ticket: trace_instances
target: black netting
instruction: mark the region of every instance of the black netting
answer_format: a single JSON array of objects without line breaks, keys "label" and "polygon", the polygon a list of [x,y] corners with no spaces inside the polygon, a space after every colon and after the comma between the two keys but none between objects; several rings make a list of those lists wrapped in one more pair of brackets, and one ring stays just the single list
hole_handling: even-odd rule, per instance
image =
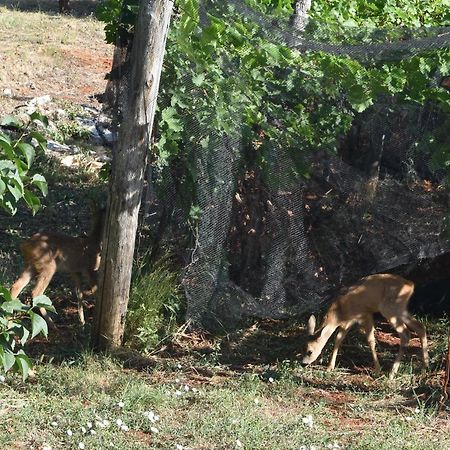
[{"label": "black netting", "polygon": [[[154,255],[167,248],[177,255],[187,300],[187,318],[207,327],[215,323],[235,323],[246,317],[282,318],[317,310],[341,287],[371,273],[395,271],[408,277],[423,260],[435,258],[450,251],[445,227],[448,210],[448,192],[445,187],[447,173],[436,159],[436,146],[450,148],[449,114],[428,101],[401,98],[394,94],[382,95],[362,112],[348,113],[352,123],[330,135],[326,145],[317,146],[300,126],[293,142],[273,139],[256,123],[250,131],[241,127],[239,100],[228,95],[223,104],[234,102],[232,127],[219,130],[217,117],[225,112],[211,109],[201,122],[195,114],[184,117],[184,127],[178,138],[180,149],[175,156],[154,160],[148,181],[152,193],[146,216],[154,241]],[[367,30],[356,28],[344,34],[332,29],[326,33],[320,23],[310,20],[295,31],[292,20],[276,20],[237,0],[226,4],[204,0],[200,5],[200,28],[208,29],[212,19],[233,8],[236,19],[254,24],[255,49],[261,36],[269,42],[307,54],[319,52],[354,60],[369,67],[378,67],[450,47],[450,28],[391,29]],[[175,77],[163,76],[160,110],[175,103],[171,96],[177,85],[192,93],[192,111],[209,95],[225,96],[220,85],[206,92],[192,73],[188,56],[184,72]],[[329,98],[334,104],[327,105],[327,83],[334,83],[325,76],[317,82],[318,101],[305,106],[299,113],[299,123],[304,110],[313,119],[317,107],[317,125],[327,137],[335,109],[349,110],[348,93],[343,89],[341,98]],[[283,131],[284,117],[304,95],[312,96],[301,83],[292,87],[287,99],[281,93],[279,107],[263,114],[275,129]],[[224,73],[235,82],[240,75],[240,59],[219,55]],[[443,74],[432,70],[427,82],[443,92]],[[297,80],[291,69],[277,72],[278,79]],[[328,109],[330,117],[320,124]],[[304,66],[298,69],[308,77]],[[268,101],[275,102],[269,92]]]}]

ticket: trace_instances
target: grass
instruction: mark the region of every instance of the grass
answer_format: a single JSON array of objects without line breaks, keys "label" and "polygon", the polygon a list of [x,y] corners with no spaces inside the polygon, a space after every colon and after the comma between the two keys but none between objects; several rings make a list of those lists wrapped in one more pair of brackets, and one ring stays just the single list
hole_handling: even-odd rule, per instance
[{"label": "grass", "polygon": [[106,82],[104,76],[110,70],[112,47],[104,42],[103,25],[91,17],[79,18],[68,16],[59,16],[48,14],[44,11],[28,12],[5,8],[0,1],[0,50],[2,63],[0,67],[0,96],[6,88],[12,90],[13,98],[3,97],[0,103],[0,114],[10,113],[16,107],[23,104],[28,99],[45,95],[61,100],[68,100],[75,103],[96,104],[88,97],[96,93],[103,93]]},{"label": "grass", "polygon": [[[74,359],[69,359],[59,365],[47,364],[37,366],[34,378],[25,384],[15,378],[0,386],[0,448],[78,448],[80,441],[88,448],[103,449],[112,447],[122,449],[152,448],[159,449],[176,449],[177,445],[192,449],[230,449],[237,448],[269,450],[310,448],[383,449],[443,449],[450,446],[449,423],[432,408],[425,408],[421,402],[405,396],[405,385],[412,386],[418,379],[405,373],[391,383],[385,378],[369,380],[365,390],[352,385],[353,376],[340,371],[330,375],[317,368],[302,369],[291,364],[289,370],[282,364],[272,366],[273,378],[266,378],[255,370],[240,374],[217,367],[206,376],[200,374],[203,364],[198,360],[155,359],[153,368],[144,371],[124,370],[122,364],[109,357],[84,354]],[[143,414],[151,410],[160,417],[155,423]],[[119,418],[129,429],[116,425]],[[101,425],[103,420],[110,421],[108,428]],[[89,422],[95,434],[90,433]]]}]

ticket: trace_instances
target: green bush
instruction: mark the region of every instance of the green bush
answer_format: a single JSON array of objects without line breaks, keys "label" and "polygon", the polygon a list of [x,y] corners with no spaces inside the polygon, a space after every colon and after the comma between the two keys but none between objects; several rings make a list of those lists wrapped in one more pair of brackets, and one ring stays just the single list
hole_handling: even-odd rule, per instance
[{"label": "green bush", "polygon": [[[0,209],[12,215],[16,214],[19,203],[24,202],[30,209],[34,215],[42,205],[38,194],[45,196],[47,192],[47,182],[43,176],[32,172],[31,168],[35,159],[36,152],[44,152],[47,146],[46,138],[37,129],[35,125],[39,124],[44,128],[48,123],[47,118],[38,113],[32,113],[25,123],[11,116],[7,116],[0,120]],[[55,311],[49,298],[44,295],[34,298],[31,306],[23,304],[20,300],[11,298],[10,292],[0,284],[0,372],[7,372],[11,369],[21,373],[24,380],[28,377],[29,370],[32,366],[31,361],[24,352],[23,347],[29,339],[41,334],[47,337],[48,329],[46,321],[35,312],[41,307],[48,311]]]},{"label": "green bush", "polygon": [[145,263],[139,268],[134,278],[132,285],[127,315],[125,339],[128,344],[140,350],[149,351],[173,333],[177,325],[177,321],[183,305],[183,299],[178,274],[173,270],[170,258],[164,257],[149,268]]}]

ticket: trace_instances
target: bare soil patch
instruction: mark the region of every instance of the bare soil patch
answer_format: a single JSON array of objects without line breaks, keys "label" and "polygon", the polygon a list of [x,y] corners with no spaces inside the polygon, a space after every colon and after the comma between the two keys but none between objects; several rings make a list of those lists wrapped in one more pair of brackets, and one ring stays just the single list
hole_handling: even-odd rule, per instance
[{"label": "bare soil patch", "polygon": [[48,95],[55,99],[72,103],[99,106],[94,94],[103,94],[106,84],[105,75],[109,72],[111,64],[112,47],[104,42],[103,24],[90,17],[83,20],[70,16],[60,16],[50,15],[43,12],[26,12],[8,9],[0,6],[0,114],[11,113],[15,108],[31,98]]}]

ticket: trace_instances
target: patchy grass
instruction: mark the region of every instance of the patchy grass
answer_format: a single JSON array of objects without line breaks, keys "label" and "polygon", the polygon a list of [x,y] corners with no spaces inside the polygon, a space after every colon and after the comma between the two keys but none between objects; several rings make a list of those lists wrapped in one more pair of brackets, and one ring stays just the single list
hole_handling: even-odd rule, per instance
[{"label": "patchy grass", "polygon": [[[38,365],[34,379],[25,384],[15,378],[0,386],[0,448],[42,448],[46,445],[53,449],[78,448],[80,441],[88,448],[102,449],[111,447],[123,449],[151,448],[160,449],[186,448],[202,450],[243,448],[297,450],[301,448],[392,449],[442,449],[450,446],[449,424],[446,417],[429,408],[404,387],[414,388],[421,380],[405,373],[392,382],[383,377],[377,380],[341,371],[328,375],[319,368],[303,369],[291,362],[271,365],[269,377],[259,365],[240,373],[223,366],[209,366],[204,358],[182,357],[178,359],[153,358],[144,371],[124,369],[122,364],[107,357],[84,354],[67,360],[59,365],[48,364]],[[148,411],[160,417],[151,421]]]},{"label": "patchy grass", "polygon": [[[103,25],[90,16],[82,19],[70,16],[50,15],[44,12],[25,12],[4,7],[0,5],[0,98],[0,114],[10,113],[16,107],[28,99],[49,94],[52,98],[97,106],[93,95],[103,93],[106,83],[104,78],[111,65],[112,47],[104,42]],[[12,97],[3,95],[6,89],[12,91]]]}]

